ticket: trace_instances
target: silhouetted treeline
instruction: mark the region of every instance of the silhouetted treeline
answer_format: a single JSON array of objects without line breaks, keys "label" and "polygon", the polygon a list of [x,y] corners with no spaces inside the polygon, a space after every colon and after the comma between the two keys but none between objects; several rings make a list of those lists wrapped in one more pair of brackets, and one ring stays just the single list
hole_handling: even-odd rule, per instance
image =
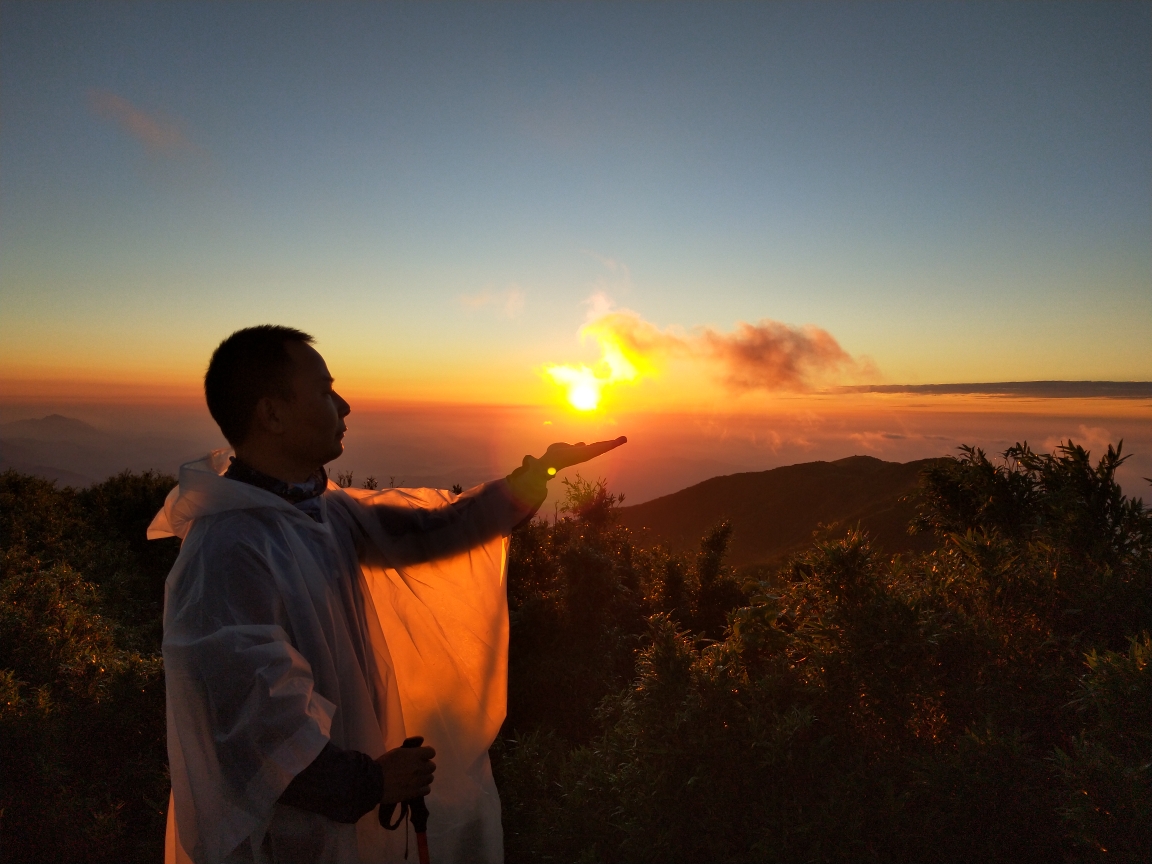
[{"label": "silhouetted treeline", "polygon": [[1018,444],[995,463],[975,448],[928,466],[922,479],[916,529],[938,533],[939,550],[910,558],[884,556],[860,533],[820,540],[768,578],[742,582],[722,566],[728,528],[721,524],[703,539],[696,559],[636,550],[612,518],[612,497],[601,485],[570,488],[568,517],[554,527],[535,524],[514,536],[509,579],[512,645],[509,719],[496,750],[509,861],[966,861],[1151,860],[1152,844],[1152,517],[1139,500],[1126,500],[1114,478],[1121,457],[1111,448],[1097,464],[1072,444],[1042,456]]},{"label": "silhouetted treeline", "polygon": [[[1125,499],[1115,481],[1116,450],[1096,462],[1071,444],[1047,455],[1019,445],[994,462],[977,449],[930,465],[922,479],[915,530],[937,534],[939,549],[916,557],[887,557],[860,532],[823,533],[782,569],[734,571],[724,563],[732,526],[715,525],[692,556],[639,548],[614,516],[619,499],[600,482],[569,483],[563,516],[555,525],[534,521],[513,535],[509,579],[511,639],[508,721],[493,751],[509,861],[1148,860],[1152,853],[1152,517],[1140,501]],[[161,857],[167,786],[159,622],[165,576],[177,552],[176,541],[145,542],[144,531],[174,479],[156,475],[123,475],[80,492],[8,471],[0,481],[0,860],[155,861]]]}]

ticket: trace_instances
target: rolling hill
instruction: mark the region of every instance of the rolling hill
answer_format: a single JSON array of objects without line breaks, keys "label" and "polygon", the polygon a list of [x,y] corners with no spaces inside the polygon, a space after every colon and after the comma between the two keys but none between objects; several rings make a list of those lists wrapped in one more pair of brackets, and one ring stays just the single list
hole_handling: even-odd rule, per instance
[{"label": "rolling hill", "polygon": [[920,472],[932,459],[897,464],[866,456],[854,456],[832,462],[810,462],[768,470],[715,477],[675,493],[634,506],[619,508],[621,523],[634,531],[639,544],[648,546],[662,544],[674,551],[694,551],[709,528],[726,518],[732,521],[733,531],[729,562],[734,565],[773,564],[808,545],[819,526],[833,526],[836,532],[858,524],[869,532],[879,547],[889,553],[918,551],[931,548],[931,537],[909,535],[906,528],[916,509],[908,494],[916,489]]}]

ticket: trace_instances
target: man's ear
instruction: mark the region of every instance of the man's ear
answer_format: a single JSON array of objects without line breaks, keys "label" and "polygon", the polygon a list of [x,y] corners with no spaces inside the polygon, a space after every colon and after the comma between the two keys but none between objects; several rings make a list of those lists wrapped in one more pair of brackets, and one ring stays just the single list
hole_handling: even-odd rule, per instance
[{"label": "man's ear", "polygon": [[275,435],[282,434],[286,426],[283,410],[283,406],[279,400],[267,396],[261,398],[256,405],[253,420],[254,424],[259,426],[263,431]]}]

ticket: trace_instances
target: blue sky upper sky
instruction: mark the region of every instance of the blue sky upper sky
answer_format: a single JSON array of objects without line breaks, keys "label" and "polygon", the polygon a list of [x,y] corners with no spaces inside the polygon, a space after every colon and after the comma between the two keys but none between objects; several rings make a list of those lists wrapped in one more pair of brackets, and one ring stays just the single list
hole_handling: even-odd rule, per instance
[{"label": "blue sky upper sky", "polygon": [[576,337],[596,293],[658,327],[731,329],[764,319],[822,328],[887,382],[1152,378],[1152,3],[655,4],[601,3],[5,3],[0,13],[0,373],[13,377],[62,376],[195,380],[215,343],[235,327],[272,320],[312,330],[337,372],[381,393],[516,401],[539,385],[542,362],[595,359]]}]

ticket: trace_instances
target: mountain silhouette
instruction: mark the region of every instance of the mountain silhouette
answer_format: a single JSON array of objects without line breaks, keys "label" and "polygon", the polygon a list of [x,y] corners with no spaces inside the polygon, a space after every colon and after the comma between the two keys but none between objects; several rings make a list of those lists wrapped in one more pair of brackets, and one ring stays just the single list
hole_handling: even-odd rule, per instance
[{"label": "mountain silhouette", "polygon": [[908,535],[906,526],[915,514],[914,492],[922,469],[936,460],[928,459],[904,463],[887,462],[868,456],[854,456],[831,462],[810,462],[759,472],[749,472],[715,477],[675,493],[637,505],[619,508],[620,522],[635,532],[640,545],[663,545],[675,552],[696,551],[701,537],[714,525],[727,518],[734,525],[728,562],[735,566],[776,563],[810,544],[814,532],[825,527],[835,536],[859,524],[886,553],[907,552],[930,548],[933,542],[929,537]]},{"label": "mountain silhouette", "polygon": [[109,436],[81,420],[56,414],[52,414],[45,417],[36,419],[24,419],[0,424],[0,439],[31,439],[43,441],[66,441],[89,444],[106,440]]},{"label": "mountain silhouette", "polygon": [[183,435],[181,430],[174,430],[180,438],[103,431],[81,420],[56,414],[44,417],[17,420],[0,424],[0,471],[11,469],[79,488],[104,479],[125,470],[140,471],[152,469],[174,474],[179,465],[206,452],[208,448]]}]

